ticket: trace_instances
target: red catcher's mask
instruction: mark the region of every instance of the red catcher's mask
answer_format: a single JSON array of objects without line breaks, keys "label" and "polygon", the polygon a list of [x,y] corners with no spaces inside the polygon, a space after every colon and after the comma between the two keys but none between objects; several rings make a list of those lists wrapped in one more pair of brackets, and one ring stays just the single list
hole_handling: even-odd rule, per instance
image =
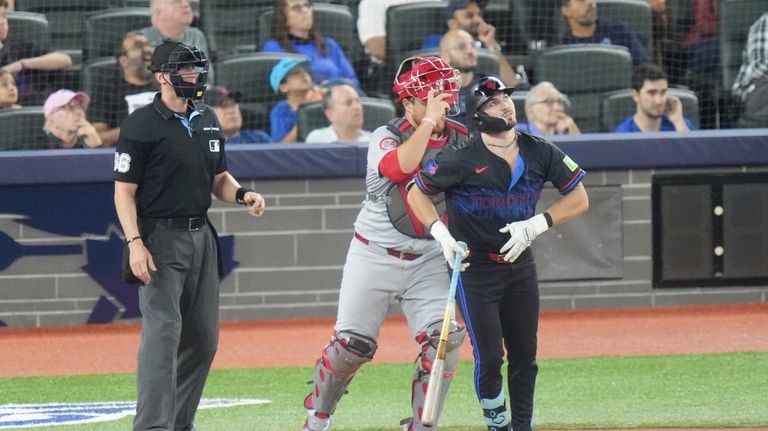
[{"label": "red catcher's mask", "polygon": [[447,115],[455,115],[459,113],[459,108],[458,104],[460,84],[460,73],[443,60],[435,56],[413,57],[404,60],[399,67],[393,85],[393,89],[397,96],[396,104],[407,98],[415,97],[426,103],[430,90],[436,90],[440,93],[450,93],[450,97],[445,101],[452,107]]}]

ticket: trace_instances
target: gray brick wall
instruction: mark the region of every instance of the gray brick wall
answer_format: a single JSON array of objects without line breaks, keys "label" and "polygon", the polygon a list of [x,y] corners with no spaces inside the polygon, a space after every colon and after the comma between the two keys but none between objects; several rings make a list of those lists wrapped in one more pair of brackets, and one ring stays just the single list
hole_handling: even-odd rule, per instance
[{"label": "gray brick wall", "polygon": [[[235,234],[235,259],[241,264],[221,284],[221,315],[224,320],[251,319],[275,319],[335,315],[341,271],[347,248],[352,236],[352,225],[363,196],[363,178],[344,178],[245,182],[265,195],[269,208],[262,220],[251,219],[240,208],[215,202],[210,215],[220,234]],[[587,187],[620,186],[622,194],[623,266],[621,279],[543,282],[541,286],[542,307],[546,309],[564,309],[622,307],[657,307],[690,304],[768,302],[768,286],[716,288],[652,289],[651,178],[654,173],[691,172],[712,173],[712,168],[695,171],[666,170],[590,171],[586,181]],[[58,326],[84,323],[99,296],[106,293],[79,269],[85,263],[82,255],[30,256],[18,260],[0,274],[0,319],[10,326]],[[0,219],[0,228],[22,245],[46,244],[56,240],[43,232],[13,227],[4,219]],[[748,172],[760,169],[717,169],[716,172]]]}]

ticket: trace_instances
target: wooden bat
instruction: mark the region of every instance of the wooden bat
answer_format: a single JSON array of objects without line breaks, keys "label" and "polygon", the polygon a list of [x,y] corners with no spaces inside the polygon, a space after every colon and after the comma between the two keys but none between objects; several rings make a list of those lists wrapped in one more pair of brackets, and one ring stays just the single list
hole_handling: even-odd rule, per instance
[{"label": "wooden bat", "polygon": [[[435,359],[433,362],[421,417],[421,422],[426,426],[432,426],[436,425],[438,414],[438,399],[442,389],[446,350],[448,335],[450,331],[451,323],[455,318],[455,294],[458,282],[458,277],[461,270],[462,255],[456,253],[450,282],[448,298]],[[466,250],[467,245],[462,242],[457,242],[462,249]]]}]

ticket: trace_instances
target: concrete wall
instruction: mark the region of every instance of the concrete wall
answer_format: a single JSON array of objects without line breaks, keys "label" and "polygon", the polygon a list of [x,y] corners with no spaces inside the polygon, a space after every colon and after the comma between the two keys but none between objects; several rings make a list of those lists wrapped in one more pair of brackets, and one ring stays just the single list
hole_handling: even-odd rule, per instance
[{"label": "concrete wall", "polygon": [[[239,265],[223,282],[221,288],[221,312],[224,320],[253,319],[275,319],[335,315],[341,270],[352,233],[353,222],[363,197],[363,179],[357,177],[338,179],[311,179],[244,182],[265,195],[269,209],[261,220],[252,219],[239,207],[227,204],[215,204],[209,213],[221,235],[234,234],[236,239],[234,253]],[[585,181],[586,187],[621,186],[623,208],[623,278],[607,280],[546,282],[541,283],[542,305],[544,309],[571,309],[617,307],[654,307],[686,304],[764,302],[768,300],[768,286],[745,287],[652,289],[651,177],[655,173],[766,172],[767,168],[723,168],[694,170],[590,170]],[[119,303],[81,269],[89,261],[83,252],[53,256],[25,255],[0,273],[0,319],[9,326],[53,326],[85,323],[99,298],[104,295],[114,303]],[[0,229],[22,246],[35,246],[60,242],[77,245],[95,237],[61,238],[22,225],[5,216],[0,221]]]}]

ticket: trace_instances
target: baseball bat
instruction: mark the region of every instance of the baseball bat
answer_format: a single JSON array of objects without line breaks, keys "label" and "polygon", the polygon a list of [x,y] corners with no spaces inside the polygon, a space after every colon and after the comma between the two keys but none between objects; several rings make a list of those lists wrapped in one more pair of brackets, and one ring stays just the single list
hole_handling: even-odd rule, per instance
[{"label": "baseball bat", "polygon": [[[461,269],[462,256],[456,252],[450,283],[448,298],[435,359],[433,362],[421,417],[422,424],[426,426],[432,426],[436,425],[438,414],[438,401],[439,395],[442,389],[446,350],[448,335],[450,331],[451,323],[455,317],[455,294]],[[466,250],[467,246],[464,242],[457,242],[462,249]]]}]

